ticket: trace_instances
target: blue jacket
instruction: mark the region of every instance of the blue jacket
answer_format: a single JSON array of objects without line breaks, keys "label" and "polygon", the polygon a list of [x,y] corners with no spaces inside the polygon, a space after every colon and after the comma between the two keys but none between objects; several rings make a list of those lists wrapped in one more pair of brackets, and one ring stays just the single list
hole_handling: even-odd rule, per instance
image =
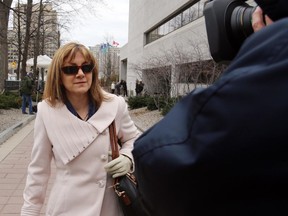
[{"label": "blue jacket", "polygon": [[146,206],[153,216],[180,216],[217,215],[238,216],[288,215],[288,48],[288,18],[284,18],[256,33],[252,34],[245,42],[234,60],[216,83],[207,89],[194,91],[180,101],[162,120],[140,136],[136,141],[133,153],[137,178],[139,182],[139,191]]}]

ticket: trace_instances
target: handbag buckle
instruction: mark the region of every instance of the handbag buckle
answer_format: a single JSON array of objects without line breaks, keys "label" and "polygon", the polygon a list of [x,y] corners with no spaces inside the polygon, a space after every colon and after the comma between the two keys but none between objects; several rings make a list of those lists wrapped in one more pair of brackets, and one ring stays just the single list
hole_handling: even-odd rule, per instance
[{"label": "handbag buckle", "polygon": [[117,186],[120,184],[118,183],[114,184],[113,186],[116,193],[119,197],[123,196],[124,193],[125,195],[125,191],[119,191],[117,188]]},{"label": "handbag buckle", "polygon": [[115,193],[119,196],[117,197],[121,197],[122,200],[125,205],[130,205],[131,203],[131,201],[129,197],[127,196],[125,191],[123,190],[124,191],[119,191],[117,187],[117,186],[121,184],[117,183],[113,185]]}]

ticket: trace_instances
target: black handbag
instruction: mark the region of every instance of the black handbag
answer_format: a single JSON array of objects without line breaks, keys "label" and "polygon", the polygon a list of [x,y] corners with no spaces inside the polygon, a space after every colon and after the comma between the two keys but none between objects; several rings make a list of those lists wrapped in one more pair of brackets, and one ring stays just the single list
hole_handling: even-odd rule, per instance
[{"label": "black handbag", "polygon": [[[125,216],[149,216],[149,215],[144,207],[141,202],[141,199],[138,193],[137,188],[137,181],[135,175],[132,173],[127,173],[126,175],[115,178],[114,179],[113,187],[116,194],[117,194],[119,202]],[[110,124],[109,129],[110,140],[111,144],[112,158],[113,159],[117,158],[119,155],[118,143],[118,139],[116,134],[115,121],[114,121]]]}]

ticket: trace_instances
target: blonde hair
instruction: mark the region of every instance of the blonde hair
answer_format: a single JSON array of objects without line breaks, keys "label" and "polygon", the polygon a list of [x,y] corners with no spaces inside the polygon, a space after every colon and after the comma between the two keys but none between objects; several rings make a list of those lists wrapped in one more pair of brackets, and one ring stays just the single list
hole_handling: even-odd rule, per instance
[{"label": "blonde hair", "polygon": [[65,103],[67,99],[64,86],[62,85],[61,76],[62,71],[61,69],[66,61],[70,61],[75,58],[76,53],[80,52],[83,56],[86,62],[91,63],[95,66],[92,71],[92,83],[88,93],[97,107],[99,107],[104,100],[109,99],[104,95],[104,91],[100,85],[100,82],[98,76],[98,65],[95,58],[91,52],[83,45],[75,42],[70,42],[59,48],[56,52],[53,58],[50,66],[47,73],[47,78],[45,83],[45,87],[43,97],[45,99],[54,107],[58,101]]}]

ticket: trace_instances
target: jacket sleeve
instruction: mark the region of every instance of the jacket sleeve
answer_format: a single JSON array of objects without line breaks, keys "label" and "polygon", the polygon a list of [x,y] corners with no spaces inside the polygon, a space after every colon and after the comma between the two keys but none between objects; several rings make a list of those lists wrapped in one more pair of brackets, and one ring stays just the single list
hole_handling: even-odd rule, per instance
[{"label": "jacket sleeve", "polygon": [[247,38],[235,59],[217,82],[202,91],[194,91],[181,99],[162,120],[141,135],[135,142],[133,153],[138,184],[138,190],[144,204],[153,215],[161,216],[178,215],[203,215],[235,215],[235,211],[239,215],[272,215],[279,209],[283,212],[287,212],[287,202],[279,202],[278,198],[285,201],[287,196],[288,166],[287,154],[288,146],[283,140],[288,140],[287,127],[282,127],[288,123],[288,100],[283,92],[288,92],[288,76],[287,72],[288,64],[288,17],[269,26]]},{"label": "jacket sleeve", "polygon": [[34,142],[31,157],[31,161],[28,167],[26,183],[23,196],[24,200],[24,203],[21,210],[21,216],[39,216],[42,207],[45,200],[47,186],[51,171],[52,150],[52,146],[49,140],[47,135],[42,117],[41,107],[39,102],[37,115],[35,120],[34,131]]},{"label": "jacket sleeve", "polygon": [[122,154],[127,156],[132,160],[133,166],[134,168],[134,160],[131,152],[133,151],[134,145],[135,140],[140,136],[140,132],[136,127],[129,114],[127,103],[125,102],[124,98],[120,97],[119,97],[121,101],[120,102],[118,113],[118,118],[116,115],[116,119],[119,118],[119,121],[116,121],[116,128],[120,128],[118,130],[118,139],[119,137],[121,143],[121,147],[119,151],[121,155]]}]

